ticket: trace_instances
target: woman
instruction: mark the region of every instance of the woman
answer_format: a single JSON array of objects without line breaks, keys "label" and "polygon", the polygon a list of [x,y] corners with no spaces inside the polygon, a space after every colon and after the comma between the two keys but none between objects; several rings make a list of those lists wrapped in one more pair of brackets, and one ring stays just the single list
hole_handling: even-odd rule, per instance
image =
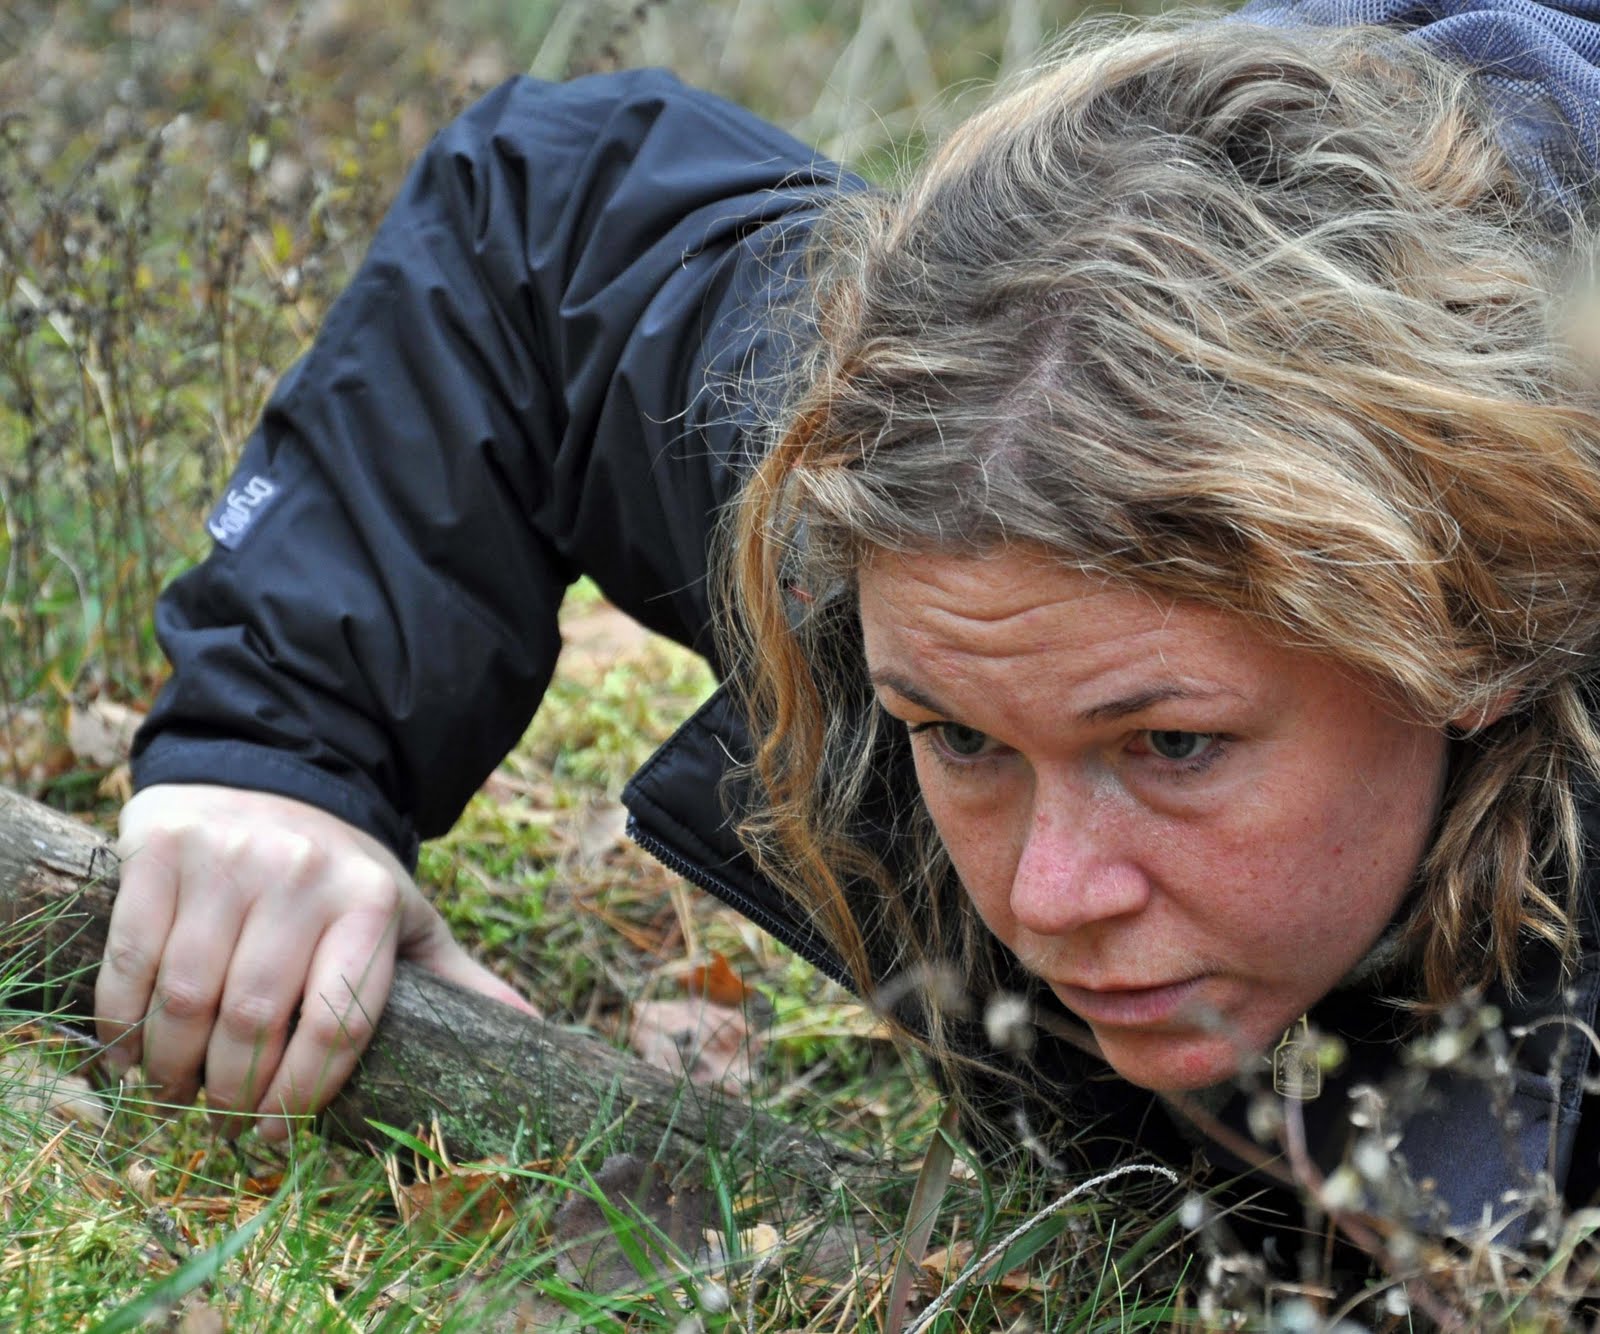
[{"label": "woman", "polygon": [[[938,1055],[983,1126],[1053,1144],[1052,1119],[1175,1156],[1195,1137],[1224,1165],[1241,1137],[1251,1072],[1277,1048],[1279,1085],[1314,1094],[1321,1066],[1287,1060],[1311,1024],[1342,1039],[1345,1058],[1303,1110],[1309,1161],[1337,1163],[1349,1131],[1344,1092],[1399,1065],[1407,1028],[1488,987],[1523,1028],[1503,1089],[1444,1073],[1407,1108],[1400,1149],[1456,1225],[1526,1212],[1506,1192],[1570,1183],[1587,1049],[1542,1015],[1594,1016],[1583,785],[1600,754],[1587,693],[1600,627],[1600,414],[1556,317],[1582,227],[1584,141],[1523,98],[1494,109],[1463,67],[1381,33],[1304,32],[1273,10],[1256,23],[1152,28],[1081,50],[964,126],[902,195],[872,195],[766,127],[653,75],[557,89],[510,85],[434,146],[313,351],[282,387],[212,523],[218,550],[167,595],[160,624],[176,677],[141,738],[122,840],[129,858],[98,993],[107,1033],[175,1097],[206,1089],[221,1110],[302,1110],[338,1086],[385,994],[396,948],[485,991],[496,985],[449,940],[400,868],[418,836],[440,832],[525,723],[553,663],[559,587],[581,569],[643,621],[705,651],[732,682],[633,781],[626,796],[645,847],[901,1017]],[[705,574],[716,518],[736,495],[723,531],[730,632],[716,643]],[[1027,997],[1029,1023],[995,1023],[995,997]],[[1508,152],[1493,127],[1529,132]]]},{"label": "woman", "polygon": [[[858,978],[883,978],[951,959],[977,998],[1012,985],[1016,962],[1090,1030],[1097,1053],[1127,1082],[1165,1094],[1215,1087],[1277,1043],[1304,1012],[1358,1048],[1343,1081],[1372,1079],[1401,1026],[1355,1014],[1380,995],[1424,1013],[1491,986],[1546,1008],[1576,979],[1580,1018],[1592,1017],[1594,977],[1577,924],[1586,889],[1580,788],[1599,752],[1591,715],[1600,547],[1600,428],[1592,373],[1571,356],[1558,319],[1577,218],[1515,177],[1470,79],[1400,41],[1212,28],[1143,32],[1074,57],[958,130],[903,200],[864,195],[836,213],[819,282],[819,339],[782,433],[744,493],[731,549],[751,654],[733,680],[749,684],[762,804],[751,821],[767,871],[819,917]],[[1462,1155],[1444,1192],[1460,1222],[1505,1190],[1498,1108],[1456,1089],[1401,1144],[1418,1175],[1446,1176],[1428,1154]],[[909,750],[915,791],[889,838],[851,826],[887,755]],[[1564,1170],[1572,1130],[1528,1109],[1529,1165]],[[1574,1112],[1588,1043],[1568,1040],[1559,1088],[1529,1084],[1529,1099]],[[1524,1053],[1529,1077],[1552,1075],[1549,1048]],[[811,599],[785,610],[785,585]]]}]

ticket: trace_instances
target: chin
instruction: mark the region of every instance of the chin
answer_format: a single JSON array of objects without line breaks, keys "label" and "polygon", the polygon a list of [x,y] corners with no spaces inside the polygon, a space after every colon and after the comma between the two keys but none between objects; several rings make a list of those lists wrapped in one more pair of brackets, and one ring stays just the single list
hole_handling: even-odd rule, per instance
[{"label": "chin", "polygon": [[1103,1056],[1120,1077],[1135,1085],[1157,1093],[1185,1093],[1222,1083],[1236,1076],[1243,1064],[1254,1057],[1254,1052],[1223,1034],[1191,1031],[1149,1031],[1103,1028],[1094,1030]]}]

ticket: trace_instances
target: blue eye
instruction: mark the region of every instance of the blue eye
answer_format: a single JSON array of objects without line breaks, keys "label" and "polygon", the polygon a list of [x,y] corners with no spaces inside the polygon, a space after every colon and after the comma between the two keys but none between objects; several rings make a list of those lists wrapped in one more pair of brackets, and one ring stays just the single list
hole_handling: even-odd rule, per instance
[{"label": "blue eye", "polygon": [[927,722],[907,726],[911,736],[925,735],[929,740],[931,754],[944,764],[951,765],[988,758],[1000,749],[989,735],[975,728],[952,722]]},{"label": "blue eye", "polygon": [[976,729],[957,724],[946,723],[939,726],[937,730],[938,739],[949,753],[960,758],[975,758],[982,754],[989,740],[988,735]]},{"label": "blue eye", "polygon": [[1175,730],[1152,730],[1146,734],[1151,751],[1162,759],[1177,762],[1194,760],[1205,753],[1216,740],[1215,734]]}]

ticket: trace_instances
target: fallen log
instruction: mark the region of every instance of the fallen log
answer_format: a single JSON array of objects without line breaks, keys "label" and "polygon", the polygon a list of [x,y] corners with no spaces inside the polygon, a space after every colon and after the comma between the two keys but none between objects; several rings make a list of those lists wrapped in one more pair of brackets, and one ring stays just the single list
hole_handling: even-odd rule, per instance
[{"label": "fallen log", "polygon": [[[584,1143],[598,1126],[609,1127],[607,1145],[633,1145],[664,1161],[682,1163],[713,1149],[742,1163],[763,1163],[774,1177],[826,1193],[859,1181],[867,1160],[724,1094],[686,1083],[594,1038],[523,1014],[401,962],[385,1012],[357,1071],[322,1117],[325,1134],[357,1146],[384,1140],[372,1121],[408,1129],[437,1122],[456,1161]],[[86,1019],[92,1015],[93,985],[118,882],[117,859],[110,845],[90,828],[27,798],[0,788],[0,944],[12,975],[53,1013]]]}]

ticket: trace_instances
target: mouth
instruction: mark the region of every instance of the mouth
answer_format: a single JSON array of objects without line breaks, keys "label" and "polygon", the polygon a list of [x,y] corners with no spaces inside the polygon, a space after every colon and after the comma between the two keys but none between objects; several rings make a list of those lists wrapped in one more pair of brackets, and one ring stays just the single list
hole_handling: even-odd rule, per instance
[{"label": "mouth", "polygon": [[1147,986],[1089,988],[1062,983],[1052,983],[1052,990],[1069,1009],[1090,1024],[1111,1027],[1140,1027],[1162,1025],[1184,1020],[1195,1021],[1197,993],[1205,979],[1201,976],[1174,982]]}]

